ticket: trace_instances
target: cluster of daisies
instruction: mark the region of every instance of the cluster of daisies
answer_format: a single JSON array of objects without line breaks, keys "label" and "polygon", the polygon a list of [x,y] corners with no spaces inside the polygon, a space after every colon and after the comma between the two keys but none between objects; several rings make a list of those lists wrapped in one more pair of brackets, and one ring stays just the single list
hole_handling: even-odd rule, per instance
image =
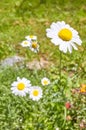
[{"label": "cluster of daisies", "polygon": [[[11,86],[12,93],[16,95],[24,97],[22,96],[26,96],[26,94],[29,94],[30,99],[35,100],[33,101],[38,101],[41,97],[42,99],[43,92],[41,87],[37,86],[32,86],[30,80],[27,79],[23,77],[24,78],[17,77],[17,81],[15,81],[11,84],[12,88]],[[50,80],[48,78],[44,77],[45,78],[41,79],[41,83],[43,86],[48,85],[50,84]]]},{"label": "cluster of daisies", "polygon": [[21,46],[24,47],[29,47],[30,50],[36,53],[39,51],[39,45],[37,41],[37,36],[30,35],[25,37],[26,40],[22,41]]},{"label": "cluster of daisies", "polygon": [[[72,53],[72,49],[73,47],[76,51],[77,49],[76,43],[77,45],[81,45],[82,43],[82,42],[78,34],[78,32],[63,21],[55,23],[53,22],[50,27],[51,28],[46,29],[46,33],[47,37],[51,38],[51,42],[55,45],[57,46],[57,45],[59,46],[59,50],[65,53],[68,51],[71,53]],[[42,96],[42,89],[38,86],[32,86],[30,82],[30,80],[28,80],[25,78],[20,79],[18,76],[17,81],[12,82],[12,89],[11,87],[12,93],[16,94],[14,95],[25,96],[28,92],[29,94],[31,99],[35,100],[39,100]],[[25,39],[21,44],[21,46],[25,47],[29,47],[30,49],[31,50],[36,53],[39,51],[39,45],[37,41],[37,36],[31,35],[25,37],[26,41]],[[48,80],[46,77],[41,80],[42,85],[46,85],[50,84],[49,78]]]},{"label": "cluster of daisies", "polygon": [[[76,43],[77,45],[81,45],[82,42],[78,34],[78,32],[63,21],[59,22],[55,22],[57,23],[53,22],[50,27],[51,28],[46,29],[46,33],[47,37],[51,38],[51,42],[55,45],[57,46],[57,45],[59,46],[59,50],[65,53],[68,51],[71,53],[72,53],[72,49],[73,47],[76,51],[77,49]],[[31,50],[36,53],[39,51],[39,45],[37,41],[37,36],[31,35],[25,37],[26,40],[25,40],[20,44],[24,47],[29,47],[30,49]]]}]

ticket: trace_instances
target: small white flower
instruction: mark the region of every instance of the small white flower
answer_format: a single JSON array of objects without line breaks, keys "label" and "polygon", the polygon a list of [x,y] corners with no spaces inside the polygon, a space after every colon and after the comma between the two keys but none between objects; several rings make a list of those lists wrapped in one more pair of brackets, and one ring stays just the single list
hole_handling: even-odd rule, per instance
[{"label": "small white flower", "polygon": [[48,85],[50,84],[50,80],[48,78],[44,77],[45,78],[41,79],[41,82],[43,86]]},{"label": "small white flower", "polygon": [[22,47],[29,47],[31,43],[29,42],[31,41],[25,40],[21,43],[20,43]]},{"label": "small white flower", "polygon": [[26,79],[26,78],[19,79],[21,78],[17,77],[17,81],[15,81],[10,85],[12,86],[11,89],[13,94],[21,96],[26,96],[26,93],[28,93],[30,89],[31,85],[30,82],[31,81]]},{"label": "small white flower", "polygon": [[30,98],[35,101],[38,101],[42,96],[42,89],[41,88],[37,86],[32,86],[34,87],[31,87],[29,94],[30,94]]},{"label": "small white flower", "polygon": [[73,47],[76,51],[77,49],[77,48],[75,44],[76,42],[77,45],[81,45],[82,42],[78,34],[78,32],[63,21],[61,22],[53,23],[55,22],[53,22],[50,27],[50,28],[46,30],[47,34],[46,33],[47,37],[51,38],[51,42],[54,44],[59,46],[60,51],[63,51],[65,54],[68,50],[71,54],[72,53],[72,49]]},{"label": "small white flower", "polygon": [[37,40],[37,36],[31,35],[27,36],[25,38],[30,41],[36,40],[35,41]]},{"label": "small white flower", "polygon": [[39,43],[38,45],[37,41],[32,41],[30,44],[30,50],[36,53],[39,51]]}]

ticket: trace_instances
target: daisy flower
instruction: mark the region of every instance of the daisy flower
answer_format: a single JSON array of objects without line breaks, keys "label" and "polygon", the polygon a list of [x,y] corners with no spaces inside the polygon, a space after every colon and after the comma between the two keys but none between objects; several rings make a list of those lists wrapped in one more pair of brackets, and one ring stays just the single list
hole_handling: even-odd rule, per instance
[{"label": "daisy flower", "polygon": [[31,87],[29,94],[30,94],[30,98],[35,101],[38,101],[42,96],[42,89],[41,88],[37,86],[32,86],[34,87]]},{"label": "daisy flower", "polygon": [[61,22],[53,23],[55,22],[53,22],[50,27],[50,28],[46,30],[47,34],[46,33],[47,37],[51,38],[51,42],[54,44],[59,46],[60,51],[63,51],[65,54],[68,50],[71,54],[72,53],[72,49],[73,47],[76,51],[77,49],[76,43],[77,45],[81,45],[82,42],[78,34],[78,32],[63,21]]},{"label": "daisy flower", "polygon": [[24,40],[21,44],[22,47],[29,47],[30,45],[30,41],[26,40]]},{"label": "daisy flower", "polygon": [[17,81],[15,81],[10,85],[12,86],[11,89],[13,94],[21,96],[26,96],[26,93],[28,93],[30,89],[31,85],[30,82],[31,81],[26,79],[26,78],[19,79],[21,78],[17,77]]},{"label": "daisy flower", "polygon": [[48,78],[44,77],[45,78],[41,79],[41,82],[43,86],[48,85],[50,84],[50,80]]},{"label": "daisy flower", "polygon": [[36,41],[37,40],[37,36],[31,35],[29,35],[25,37],[27,40],[32,41]]},{"label": "daisy flower", "polygon": [[30,44],[30,50],[36,53],[39,51],[39,43],[38,45],[37,41],[32,41]]}]

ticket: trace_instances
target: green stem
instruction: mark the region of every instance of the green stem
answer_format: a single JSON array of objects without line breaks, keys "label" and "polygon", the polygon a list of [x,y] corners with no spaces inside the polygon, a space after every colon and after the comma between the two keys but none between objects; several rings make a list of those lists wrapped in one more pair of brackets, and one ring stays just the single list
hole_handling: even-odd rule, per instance
[{"label": "green stem", "polygon": [[60,82],[61,84],[61,71],[62,59],[62,52],[60,50],[60,61],[59,68],[59,72]]},{"label": "green stem", "polygon": [[31,60],[31,57],[30,52],[28,46],[26,49],[26,59],[28,62],[28,59]]},{"label": "green stem", "polygon": [[66,122],[66,118],[67,114],[66,108],[64,108],[64,119],[62,127],[63,129]]}]

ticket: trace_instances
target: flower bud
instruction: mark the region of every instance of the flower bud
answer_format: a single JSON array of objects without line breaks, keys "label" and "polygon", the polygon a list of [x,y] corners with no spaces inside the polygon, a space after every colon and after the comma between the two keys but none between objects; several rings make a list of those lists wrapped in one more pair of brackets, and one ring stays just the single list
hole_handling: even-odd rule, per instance
[{"label": "flower bud", "polygon": [[66,109],[70,109],[71,107],[71,106],[70,102],[66,102],[65,105]]}]

